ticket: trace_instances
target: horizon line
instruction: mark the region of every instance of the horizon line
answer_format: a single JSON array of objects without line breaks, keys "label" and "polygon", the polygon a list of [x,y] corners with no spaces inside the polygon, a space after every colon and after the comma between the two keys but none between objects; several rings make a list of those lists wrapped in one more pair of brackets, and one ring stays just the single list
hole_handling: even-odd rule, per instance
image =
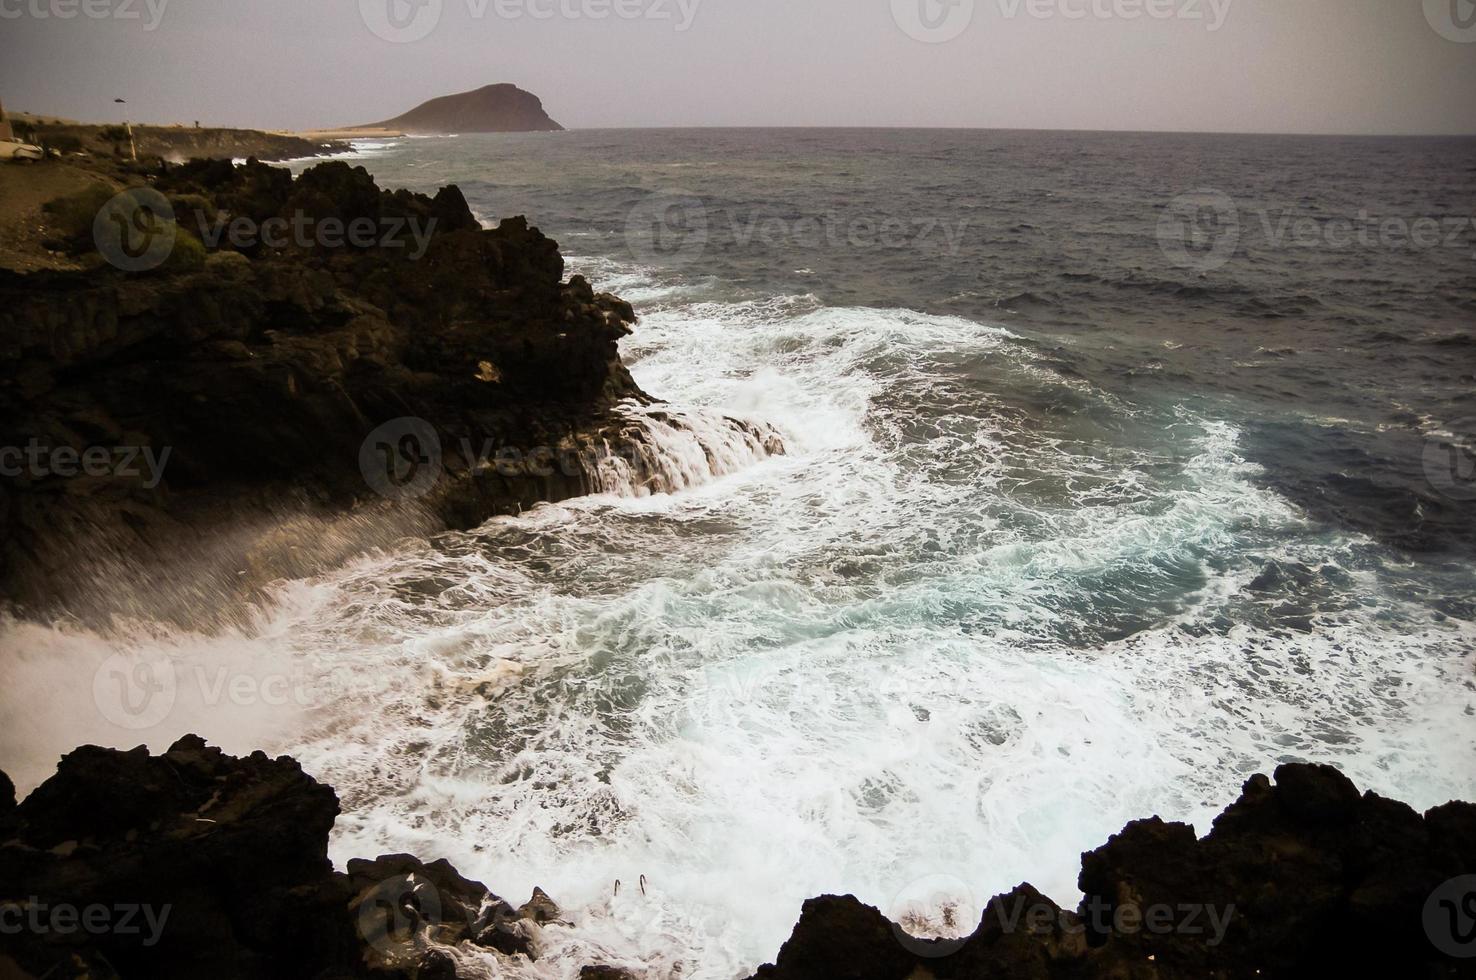
[{"label": "horizon line", "polygon": [[[1476,138],[1476,131],[1456,132],[1356,132],[1338,131],[1314,132],[1291,130],[1242,130],[1140,129],[967,125],[866,124],[662,124],[658,125],[631,125],[563,126],[562,130],[519,130],[458,134],[427,134],[443,136],[479,135],[523,135],[545,133],[589,131],[768,130],[834,130],[1067,133],[1133,135],[1230,136],[1264,136],[1326,138]],[[269,128],[246,125],[215,123],[199,127],[209,129],[240,129],[272,134],[290,134],[341,131],[373,128],[365,126],[318,126],[302,128]],[[27,116],[38,119],[52,118],[66,125],[117,125],[113,122],[73,120],[59,114],[33,112],[29,110],[7,110],[6,117]],[[177,122],[162,123],[130,120],[131,124],[140,126],[196,128],[193,123]]]},{"label": "horizon line", "polygon": [[[969,126],[923,125],[766,124],[732,125],[728,124],[687,124],[681,125],[609,126],[564,126],[563,131],[676,130],[730,129],[743,130],[768,130],[783,129],[806,130],[824,129],[847,130],[886,130],[1070,133],[1144,135],[1290,136],[1340,138],[1476,138],[1476,132],[1417,132],[1399,133],[1377,132],[1317,132],[1295,131],[1142,129],[1102,129],[1071,127]],[[459,135],[500,135],[496,133],[472,133]]]}]

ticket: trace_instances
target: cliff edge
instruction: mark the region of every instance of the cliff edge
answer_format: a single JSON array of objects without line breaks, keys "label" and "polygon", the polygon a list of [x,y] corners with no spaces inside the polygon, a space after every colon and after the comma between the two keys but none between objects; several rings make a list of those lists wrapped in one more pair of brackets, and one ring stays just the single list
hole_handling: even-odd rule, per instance
[{"label": "cliff edge", "polygon": [[704,466],[783,451],[777,432],[760,424],[672,409],[639,389],[621,361],[618,346],[637,318],[629,304],[566,274],[557,244],[519,217],[484,230],[454,185],[430,196],[379,189],[365,169],[331,161],[300,174],[254,162],[194,161],[118,194],[116,185],[99,184],[48,205],[47,247],[76,253],[77,268],[0,274],[0,591],[26,610],[61,609],[90,620],[135,613],[194,623],[273,579],[309,576],[362,550],[593,492],[634,495],[683,489],[692,471],[660,450],[678,432]]}]

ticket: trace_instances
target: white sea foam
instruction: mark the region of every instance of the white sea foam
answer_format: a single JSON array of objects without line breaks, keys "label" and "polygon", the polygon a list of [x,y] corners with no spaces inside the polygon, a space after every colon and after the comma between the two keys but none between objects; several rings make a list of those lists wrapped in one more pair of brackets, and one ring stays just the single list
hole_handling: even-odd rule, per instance
[{"label": "white sea foam", "polygon": [[686,411],[663,405],[638,404],[634,402],[623,403],[618,409],[629,426],[639,432],[639,439],[622,439],[622,445],[612,445],[607,437],[589,450],[587,464],[593,492],[632,498],[680,492],[739,471],[784,450],[783,436],[765,422],[741,420],[707,411]]},{"label": "white sea foam", "polygon": [[[1312,530],[1293,506],[1257,484],[1234,427],[1183,411],[1169,438],[1183,450],[1170,467],[1131,446],[1086,446],[1068,430],[1012,412],[1005,387],[1070,394],[1109,416],[1113,402],[1078,380],[1057,378],[1010,332],[961,319],[897,310],[827,308],[811,295],[721,302],[695,283],[668,288],[641,270],[610,266],[595,282],[651,292],[650,311],[624,346],[639,382],[706,421],[663,431],[660,493],[637,494],[631,474],[612,472],[606,494],[537,508],[471,532],[368,557],[313,582],[286,583],[252,629],[213,637],[149,631],[115,637],[5,622],[0,642],[22,664],[0,698],[7,732],[28,732],[0,760],[30,786],[54,755],[81,740],[157,746],[188,729],[231,747],[291,751],[344,798],[331,850],[335,860],[402,850],[449,859],[517,904],[538,884],[562,903],[574,926],[546,928],[536,964],[463,952],[466,975],[574,978],[591,961],[651,969],[653,976],[740,977],[777,951],[807,896],[850,892],[891,912],[930,917],[911,900],[941,881],[964,882],[973,905],[1026,879],[1064,903],[1074,901],[1079,856],[1135,817],[1191,820],[1202,833],[1247,776],[1293,758],[1335,762],[1361,785],[1423,807],[1476,793],[1468,679],[1476,634],[1393,595],[1357,555],[1368,543]],[[248,677],[290,676],[311,692],[310,711],[294,703],[227,712],[187,698],[153,729],[121,732],[85,719],[93,667],[121,650],[189,665],[223,663]],[[1298,628],[1263,615],[1251,580],[1271,560],[1325,570],[1337,593]],[[718,418],[766,419],[782,433],[789,453],[770,458]],[[1136,603],[1157,611],[1113,631]]]}]

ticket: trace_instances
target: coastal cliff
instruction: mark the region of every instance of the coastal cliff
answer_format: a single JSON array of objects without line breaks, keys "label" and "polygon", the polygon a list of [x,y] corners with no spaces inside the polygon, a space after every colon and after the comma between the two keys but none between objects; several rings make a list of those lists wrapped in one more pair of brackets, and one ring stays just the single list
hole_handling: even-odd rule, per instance
[{"label": "coastal cliff", "polygon": [[[8,976],[62,978],[427,978],[486,975],[485,960],[537,961],[549,930],[579,930],[579,917],[539,890],[518,908],[447,864],[402,854],[349,862],[340,873],[327,860],[328,837],[340,809],[335,794],[287,758],[233,758],[188,735],[162,754],[82,747],[63,758],[56,773],[17,805],[0,773],[0,879],[8,884],[0,908],[26,928],[0,930],[0,969]],[[1252,777],[1203,841],[1186,825],[1138,820],[1083,858],[1080,908],[1065,911],[1027,884],[990,901],[967,939],[925,941],[851,897],[822,897],[805,903],[793,936],[753,980],[831,980],[1125,978],[1152,980],[1309,976],[1470,977],[1476,961],[1447,958],[1437,946],[1441,924],[1424,913],[1441,885],[1476,871],[1476,804],[1450,803],[1421,815],[1403,804],[1364,792],[1330,767],[1297,764]],[[593,980],[635,980],[636,974],[601,963],[561,964],[558,973]],[[99,910],[96,928],[57,918],[62,909]]]},{"label": "coastal cliff", "polygon": [[[757,457],[783,449],[774,431],[739,420],[709,419],[697,434],[686,417],[641,391],[619,359],[618,343],[636,320],[630,305],[565,273],[557,244],[517,217],[483,230],[454,185],[430,196],[380,190],[366,171],[340,162],[320,164],[299,176],[261,164],[197,161],[161,172],[118,202],[103,185],[52,208],[83,215],[73,232],[54,230],[49,246],[79,252],[80,269],[0,274],[0,445],[30,455],[8,460],[0,486],[0,588],[24,608],[60,607],[84,617],[138,611],[165,617],[218,606],[253,583],[310,573],[371,545],[456,527],[592,491],[639,493],[681,488],[656,444],[680,433],[711,458],[715,442],[732,442]],[[97,472],[82,465],[92,450]]]}]

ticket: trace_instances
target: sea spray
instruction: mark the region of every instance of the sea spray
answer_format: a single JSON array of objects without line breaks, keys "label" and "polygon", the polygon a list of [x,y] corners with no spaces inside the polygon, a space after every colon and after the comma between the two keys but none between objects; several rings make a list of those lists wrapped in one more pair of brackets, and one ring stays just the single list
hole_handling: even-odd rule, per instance
[{"label": "sea spray", "polygon": [[594,492],[636,497],[683,491],[722,476],[733,474],[766,458],[784,453],[784,440],[778,431],[766,423],[745,421],[701,411],[685,412],[662,406],[626,405],[622,409],[636,430],[621,446],[614,446],[607,440],[590,448],[588,458],[591,488]]},{"label": "sea spray", "polygon": [[[1467,162],[1441,145],[1276,140],[1074,134],[786,133],[597,133],[408,142],[365,161],[398,183],[458,181],[482,215],[528,214],[581,254],[570,269],[636,303],[643,320],[620,347],[642,387],[681,409],[775,425],[787,450],[671,493],[648,493],[616,464],[606,493],[541,507],[282,585],[236,653],[187,633],[140,639],[126,652],[261,663],[340,681],[322,709],[278,719],[266,706],[234,738],[293,753],[341,795],[333,858],[402,850],[442,857],[508,895],[545,887],[577,925],[549,928],[539,962],[458,964],[470,975],[572,976],[588,962],[727,980],[774,956],[805,898],[843,892],[937,930],[1023,879],[1074,905],[1080,854],[1147,813],[1192,822],[1201,834],[1247,776],[1293,758],[1335,763],[1362,785],[1421,808],[1472,795],[1470,569],[1457,561],[1418,563],[1338,521],[1320,521],[1277,487],[1264,419],[1281,412],[1369,417],[1368,430],[1396,432],[1460,390],[1422,382],[1450,355],[1400,338],[1461,328],[1429,314],[1429,255],[1376,254],[1367,278],[1340,277],[1338,297],[1308,296],[1294,281],[1314,254],[1196,278],[1165,271],[1153,229],[1174,166],[1191,154],[1214,183],[1242,198],[1266,194],[1260,159],[1298,147],[1286,191],[1336,210],[1340,194],[1378,210],[1446,188]],[[842,205],[874,215],[985,208],[956,257],[805,241],[803,251],[727,250],[719,240],[683,272],[631,263],[622,237],[631,204],[663,179],[742,209],[761,199],[801,214]],[[2,699],[9,720],[44,704],[111,654],[111,639],[40,626],[0,642],[34,652]],[[54,731],[56,746],[28,745],[42,767],[80,738],[144,741],[136,732]],[[680,459],[708,460],[710,438],[676,433]],[[217,710],[171,721],[206,730],[226,723]],[[1373,182],[1350,175],[1349,161],[1372,153]],[[1313,486],[1336,504],[1343,483]],[[816,149],[795,167],[797,140]]]}]

